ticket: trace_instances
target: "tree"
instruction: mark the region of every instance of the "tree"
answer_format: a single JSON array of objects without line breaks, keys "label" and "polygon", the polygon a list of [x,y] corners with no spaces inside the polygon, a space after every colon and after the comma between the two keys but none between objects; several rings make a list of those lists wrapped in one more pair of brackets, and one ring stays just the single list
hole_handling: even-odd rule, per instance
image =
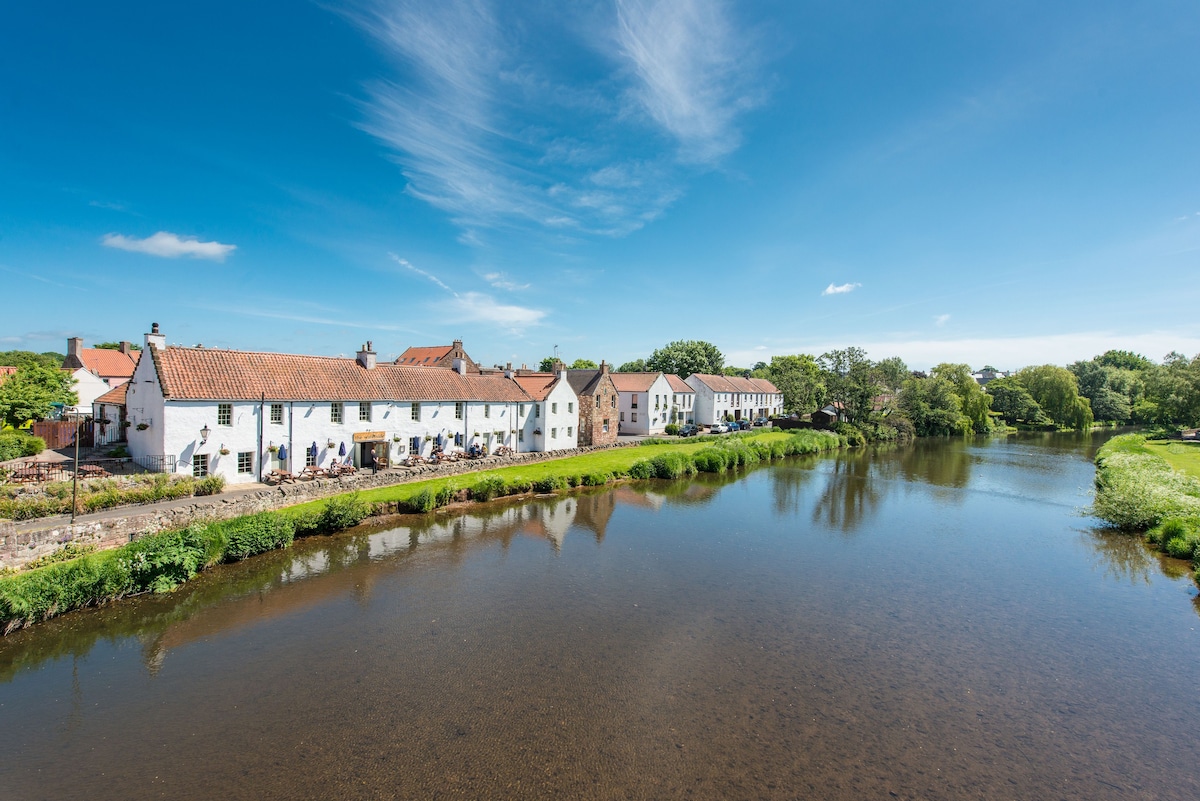
[{"label": "tree", "polygon": [[542,359],[539,364],[539,372],[547,373],[553,371],[557,360],[553,355]]},{"label": "tree", "polygon": [[1118,350],[1110,350],[1095,358],[1095,361],[1105,366],[1130,370],[1144,370],[1153,366],[1153,362],[1146,357],[1130,351]]},{"label": "tree", "polygon": [[694,373],[721,374],[724,363],[723,353],[708,341],[673,341],[654,351],[646,362],[646,367],[651,371],[673,374],[685,379]]},{"label": "tree", "polygon": [[979,434],[991,430],[992,424],[988,413],[991,407],[992,397],[984,391],[975,380],[968,365],[943,363],[933,369],[931,376],[949,381],[960,401],[961,413],[969,420],[971,428]]},{"label": "tree", "polygon": [[568,369],[598,369],[599,365],[595,361],[580,358],[571,363]]},{"label": "tree", "polygon": [[640,358],[622,364],[617,370],[617,372],[625,373],[642,372],[649,372],[645,360]]},{"label": "tree", "polygon": [[750,377],[752,371],[748,368],[732,367],[728,366],[723,368],[722,374],[726,376],[739,377]]},{"label": "tree", "polygon": [[901,388],[905,381],[912,377],[906,363],[899,357],[891,357],[878,362],[875,366],[876,373],[880,384],[889,391],[894,392]]},{"label": "tree", "polygon": [[16,373],[0,384],[0,417],[7,424],[17,428],[29,420],[44,419],[49,416],[55,403],[74,406],[78,401],[78,394],[71,388],[76,380],[69,374],[56,367],[48,367],[36,364],[26,364],[18,368]]},{"label": "tree", "polygon": [[1093,421],[1091,406],[1087,399],[1079,395],[1077,381],[1073,373],[1065,368],[1052,365],[1042,365],[1023,369],[1017,373],[1016,377],[1051,420],[1058,425],[1070,428],[1088,428]]},{"label": "tree", "polygon": [[820,408],[826,398],[826,387],[821,369],[811,355],[780,356],[772,357],[770,365],[765,365],[763,377],[770,381],[783,395],[784,412],[802,414],[810,413]]},{"label": "tree", "polygon": [[868,420],[873,407],[875,397],[880,394],[882,388],[875,375],[874,366],[861,348],[851,347],[844,350],[834,350],[821,355],[817,361],[824,373],[824,380],[830,400],[841,404],[843,412],[850,423],[862,423]]},{"label": "tree", "polygon": [[993,379],[986,385],[986,392],[993,397],[991,407],[1010,425],[1022,422],[1033,424],[1042,424],[1050,422],[1038,404],[1029,392],[1015,377]]},{"label": "tree", "polygon": [[63,354],[52,352],[37,353],[29,351],[15,350],[0,351],[0,365],[18,367],[28,364],[32,364],[56,368],[61,367],[65,358]]},{"label": "tree", "polygon": [[929,378],[910,378],[904,382],[898,397],[899,408],[912,423],[916,434],[920,436],[931,436],[968,433],[972,428],[972,422],[962,411],[962,404],[954,383],[945,377],[935,375]]},{"label": "tree", "polygon": [[[94,345],[94,347],[98,349],[121,350],[121,344],[116,342],[105,342]],[[135,351],[140,351],[142,346],[131,343],[131,349]]]}]

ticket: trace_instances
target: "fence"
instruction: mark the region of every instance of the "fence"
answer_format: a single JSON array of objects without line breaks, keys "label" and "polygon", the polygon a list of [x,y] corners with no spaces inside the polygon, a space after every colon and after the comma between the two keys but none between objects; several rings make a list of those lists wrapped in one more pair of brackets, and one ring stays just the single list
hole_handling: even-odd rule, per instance
[{"label": "fence", "polygon": [[146,455],[135,458],[136,463],[147,471],[155,473],[175,473],[177,461],[175,455]]},{"label": "fence", "polygon": [[80,421],[77,425],[75,421],[63,420],[59,421],[39,421],[32,424],[32,435],[42,438],[46,443],[47,448],[54,450],[74,446],[77,426],[80,434],[80,446],[85,447],[90,447],[92,443],[93,423],[89,420]]},{"label": "fence", "polygon": [[[71,480],[75,471],[75,464],[73,460],[49,462],[51,461],[27,460],[8,467],[0,477],[0,481],[19,484],[46,483]],[[129,458],[95,458],[78,461],[78,474],[80,479],[102,478],[111,476],[135,474],[146,472]]]}]

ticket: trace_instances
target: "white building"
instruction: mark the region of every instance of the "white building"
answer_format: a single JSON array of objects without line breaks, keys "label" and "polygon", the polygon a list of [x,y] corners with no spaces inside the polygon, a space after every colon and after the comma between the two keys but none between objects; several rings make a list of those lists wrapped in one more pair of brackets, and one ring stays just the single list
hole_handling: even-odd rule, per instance
[{"label": "white building", "polygon": [[129,383],[125,382],[97,398],[93,403],[94,445],[98,447],[124,441],[125,437],[126,395]]},{"label": "white building", "polygon": [[692,374],[685,382],[696,391],[696,423],[703,425],[711,425],[728,419],[735,420],[766,418],[781,415],[783,410],[782,393],[767,380],[706,374]]},{"label": "white building", "polygon": [[[415,452],[427,457],[435,449],[464,450],[477,443],[490,451],[503,444],[519,452],[534,449],[531,432],[537,427],[535,401],[508,375],[463,374],[465,369],[378,364],[370,342],[353,359],[201,348],[167,347],[157,328],[146,336],[146,348],[126,393],[127,438],[131,456],[143,466],[200,476],[219,473],[230,483],[256,482],[274,468],[296,472],[309,465],[326,467],[337,461],[370,467],[374,456],[383,465]],[[570,431],[559,447],[570,447]]]},{"label": "white building", "polygon": [[569,382],[559,373],[535,373],[520,370],[512,378],[533,401],[532,413],[523,416],[523,427],[519,433],[523,443],[530,443],[523,449],[535,451],[550,451],[576,448],[578,443],[578,399]]},{"label": "white building", "polygon": [[667,378],[662,372],[640,372],[636,373],[612,373],[611,377],[619,397],[619,430],[621,434],[656,435],[664,433],[665,427],[671,422],[672,400],[673,391]]},{"label": "white building", "polygon": [[696,392],[679,376],[671,374],[665,375],[672,390],[672,422],[680,424],[688,423],[695,424],[695,404]]}]

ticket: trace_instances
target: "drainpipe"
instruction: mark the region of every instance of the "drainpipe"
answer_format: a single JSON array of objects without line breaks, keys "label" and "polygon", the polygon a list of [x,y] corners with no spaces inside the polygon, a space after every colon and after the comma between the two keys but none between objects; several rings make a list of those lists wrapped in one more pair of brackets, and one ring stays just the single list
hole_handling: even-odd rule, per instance
[{"label": "drainpipe", "polygon": [[262,443],[263,435],[263,415],[265,404],[265,392],[260,395],[260,405],[258,418],[257,437],[258,448],[257,453],[257,459],[259,466],[259,482],[263,484],[264,478],[264,463]]},{"label": "drainpipe", "polygon": [[[294,401],[289,401],[288,430],[288,465],[294,458],[293,428],[294,412]],[[291,472],[289,468],[285,467],[289,472]]]}]

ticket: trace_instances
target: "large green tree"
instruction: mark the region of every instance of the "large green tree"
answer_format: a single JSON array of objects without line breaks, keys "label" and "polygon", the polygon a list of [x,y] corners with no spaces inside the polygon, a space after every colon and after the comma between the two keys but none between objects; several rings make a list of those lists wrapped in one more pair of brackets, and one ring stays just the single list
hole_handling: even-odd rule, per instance
[{"label": "large green tree", "polygon": [[932,377],[944,379],[951,383],[960,401],[962,414],[969,420],[971,429],[978,433],[988,432],[993,427],[988,413],[991,407],[992,397],[983,390],[973,377],[969,366],[965,364],[941,363],[931,371]]},{"label": "large green tree", "polygon": [[936,375],[928,378],[911,378],[905,381],[898,395],[898,405],[906,417],[912,422],[915,433],[919,436],[962,434],[971,430],[972,422],[962,411],[962,404],[954,383],[950,379]]},{"label": "large green tree", "polygon": [[650,372],[647,368],[646,361],[643,359],[637,359],[622,364],[617,370],[617,372],[625,373],[644,372]]},{"label": "large green tree", "polygon": [[[98,349],[120,350],[121,346],[119,342],[105,342],[94,345],[94,347]],[[131,349],[137,351],[141,350],[141,346],[136,344],[131,344]]]},{"label": "large green tree", "polygon": [[18,368],[16,373],[0,384],[0,416],[7,425],[18,427],[27,421],[44,419],[49,416],[55,403],[74,406],[78,401],[78,394],[71,388],[76,381],[70,374],[56,367],[49,367],[36,364],[26,364]]},{"label": "large green tree", "polygon": [[1089,427],[1094,420],[1090,402],[1079,394],[1077,381],[1074,374],[1066,368],[1048,364],[1023,369],[1016,374],[1016,378],[1026,389],[1050,419],[1058,425],[1078,429]]},{"label": "large green tree", "polygon": [[864,350],[855,346],[841,350],[833,350],[821,355],[817,361],[822,370],[829,400],[839,404],[848,421],[855,424],[868,422],[876,396],[880,394],[883,388],[876,375],[873,363],[868,359]]},{"label": "large green tree", "polygon": [[63,354],[52,352],[37,353],[29,351],[17,350],[0,351],[0,366],[20,367],[27,364],[33,364],[50,367],[61,367],[65,358]]},{"label": "large green tree", "polygon": [[659,371],[685,378],[695,373],[714,374],[721,375],[724,364],[724,357],[720,350],[710,343],[704,341],[673,341],[654,351],[646,361],[646,366],[649,371]]},{"label": "large green tree", "polygon": [[1010,425],[1022,422],[1032,424],[1042,424],[1051,422],[1027,389],[1015,377],[993,379],[986,386],[987,393],[992,396],[992,408]]},{"label": "large green tree", "polygon": [[770,381],[783,395],[784,411],[788,413],[804,414],[813,412],[825,402],[826,388],[822,371],[820,367],[812,356],[805,354],[772,357],[771,363],[760,370],[755,370],[755,374]]},{"label": "large green tree", "polygon": [[899,357],[891,357],[880,361],[875,366],[876,375],[882,387],[891,392],[897,392],[912,375],[904,361]]},{"label": "large green tree", "polygon": [[574,361],[569,365],[569,369],[577,370],[586,369],[598,369],[599,365],[595,361],[587,359],[579,358]]}]

